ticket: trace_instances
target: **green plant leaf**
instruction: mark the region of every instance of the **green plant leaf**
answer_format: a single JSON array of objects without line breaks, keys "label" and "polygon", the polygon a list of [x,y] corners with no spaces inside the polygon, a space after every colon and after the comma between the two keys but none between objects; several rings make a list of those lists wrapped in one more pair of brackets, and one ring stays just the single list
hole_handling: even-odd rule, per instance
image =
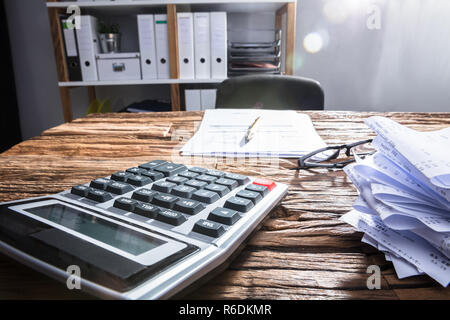
[{"label": "green plant leaf", "polygon": [[112,112],[112,102],[108,99],[106,99],[101,102],[101,103],[98,110],[99,113],[108,113]]},{"label": "green plant leaf", "polygon": [[86,114],[97,113],[100,106],[100,101],[97,99],[96,99],[92,101],[89,106]]}]

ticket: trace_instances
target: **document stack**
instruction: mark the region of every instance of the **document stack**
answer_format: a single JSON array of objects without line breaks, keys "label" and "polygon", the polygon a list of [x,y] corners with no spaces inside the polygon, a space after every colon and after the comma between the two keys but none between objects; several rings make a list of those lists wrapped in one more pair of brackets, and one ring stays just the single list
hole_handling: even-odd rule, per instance
[{"label": "document stack", "polygon": [[372,117],[366,120],[366,124],[378,134],[372,143],[377,152],[344,168],[345,172],[358,189],[359,195],[353,206],[353,210],[341,217],[342,220],[352,225],[364,234],[362,241],[382,251],[388,261],[392,261],[399,279],[425,273],[446,288],[450,280],[450,127],[439,131],[419,132],[401,125],[385,117]]},{"label": "document stack", "polygon": [[228,62],[229,60],[228,75],[231,76],[236,76],[248,74],[280,74],[281,68],[281,63],[280,59],[281,55],[281,30],[277,30],[275,33],[275,40],[272,42],[231,42],[228,51],[229,55]]}]

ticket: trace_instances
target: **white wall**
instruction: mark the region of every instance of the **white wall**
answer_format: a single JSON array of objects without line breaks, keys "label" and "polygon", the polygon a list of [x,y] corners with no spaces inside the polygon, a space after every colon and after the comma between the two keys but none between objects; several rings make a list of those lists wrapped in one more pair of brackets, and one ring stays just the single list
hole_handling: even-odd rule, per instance
[{"label": "white wall", "polygon": [[45,0],[4,0],[10,39],[19,113],[22,134],[22,138],[26,139],[38,135],[44,130],[62,123],[63,117],[57,81],[57,75],[50,33],[50,29]]},{"label": "white wall", "polygon": [[[383,111],[449,111],[450,91],[450,1],[446,0],[298,0],[295,74],[318,79],[324,88],[326,109],[336,110]],[[44,130],[63,122],[49,23],[44,0],[5,0],[12,52],[22,132],[24,139],[40,134]],[[151,86],[131,86],[127,87],[97,87],[97,95],[99,99],[112,98],[116,110],[131,102],[153,98],[168,99],[170,89]],[[237,16],[232,26],[235,30],[231,36],[237,40],[246,40],[239,30],[245,27],[259,26],[264,28],[263,34],[268,34],[273,22],[269,17],[258,13],[250,17],[248,22]],[[86,88],[72,89],[74,117],[80,117],[85,114],[88,104]],[[303,46],[303,37],[312,32],[319,32],[325,40],[322,50],[314,54],[308,53]],[[368,30],[366,26],[367,14],[367,4],[378,4],[381,9],[381,30]],[[324,12],[325,5],[332,9],[327,16]]]},{"label": "white wall", "polygon": [[[321,82],[325,92],[325,101],[326,109],[341,110],[375,111],[450,111],[450,1],[444,0],[299,0],[297,12],[296,55],[295,75],[313,78]],[[324,40],[324,47],[317,53],[308,53],[305,49],[303,43],[305,36],[312,32],[318,32]],[[381,28],[377,30],[368,30],[366,23],[369,16],[367,10],[370,4],[377,4],[381,10]],[[326,6],[333,9],[326,14]]]}]

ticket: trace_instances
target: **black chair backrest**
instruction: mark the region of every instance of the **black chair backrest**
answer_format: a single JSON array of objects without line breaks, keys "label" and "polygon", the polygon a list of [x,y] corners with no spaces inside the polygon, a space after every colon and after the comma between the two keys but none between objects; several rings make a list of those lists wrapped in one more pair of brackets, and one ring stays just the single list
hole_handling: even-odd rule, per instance
[{"label": "black chair backrest", "polygon": [[314,80],[300,77],[276,75],[250,75],[230,78],[222,82],[218,87],[216,101],[216,108],[254,108],[277,109],[306,110],[324,110],[324,94],[319,82]]}]

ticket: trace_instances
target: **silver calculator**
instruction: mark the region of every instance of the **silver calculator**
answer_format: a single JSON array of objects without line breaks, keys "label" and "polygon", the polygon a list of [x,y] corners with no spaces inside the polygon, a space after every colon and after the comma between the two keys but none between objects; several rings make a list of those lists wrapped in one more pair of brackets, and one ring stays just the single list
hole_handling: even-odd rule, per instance
[{"label": "silver calculator", "polygon": [[102,298],[133,299],[165,299],[187,291],[227,266],[245,241],[287,192],[287,186],[270,180],[253,178],[238,174],[198,167],[191,167],[162,160],[155,160],[126,170],[113,173],[108,177],[96,179],[83,185],[77,185],[66,191],[53,195],[0,203],[0,250],[7,255],[30,267],[65,283],[70,275],[69,268],[78,267],[81,290]]}]

